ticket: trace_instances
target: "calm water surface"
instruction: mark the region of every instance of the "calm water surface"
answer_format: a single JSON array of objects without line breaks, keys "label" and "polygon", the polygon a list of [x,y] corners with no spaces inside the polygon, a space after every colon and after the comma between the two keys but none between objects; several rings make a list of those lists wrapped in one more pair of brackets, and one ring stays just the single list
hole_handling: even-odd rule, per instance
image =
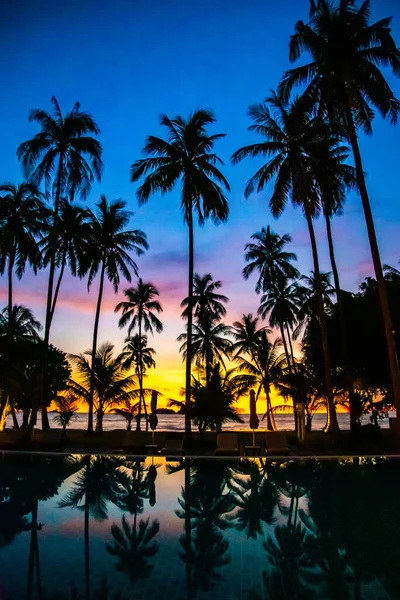
[{"label": "calm water surface", "polygon": [[372,600],[400,598],[400,570],[396,567],[400,549],[400,461],[361,459],[357,466],[352,459],[273,463],[258,459],[184,459],[170,464],[163,459],[139,461],[131,458],[104,456],[52,456],[9,453],[2,455],[0,466],[0,599],[5,600],[23,599],[40,600],[196,600],[211,599]]},{"label": "calm water surface", "polygon": [[[162,431],[184,431],[184,416],[176,414],[174,415],[158,415],[158,425],[157,430]],[[105,414],[103,425],[104,430],[122,429],[126,429],[126,422],[120,416],[111,414]],[[275,418],[278,429],[294,430],[294,422],[293,415],[276,415]],[[249,430],[249,414],[242,414],[243,423],[228,423],[222,427],[224,431],[235,430],[233,431]],[[87,413],[78,413],[70,426],[76,429],[87,429]],[[313,429],[318,430],[322,430],[326,423],[326,415],[322,413],[315,415],[313,419]],[[345,413],[337,413],[340,428],[345,430],[350,428],[349,414]],[[260,429],[265,428],[265,421],[262,421],[263,414],[259,414]],[[388,419],[384,419],[380,424],[383,429],[389,426]],[[50,424],[52,424],[55,414],[50,412],[49,416]],[[12,427],[12,421],[10,416],[7,421],[7,427]],[[363,424],[369,423],[369,416],[363,417]],[[38,427],[41,427],[41,417],[38,413]],[[19,422],[22,423],[22,415],[18,413],[17,417]],[[53,427],[58,427],[54,423]]]}]

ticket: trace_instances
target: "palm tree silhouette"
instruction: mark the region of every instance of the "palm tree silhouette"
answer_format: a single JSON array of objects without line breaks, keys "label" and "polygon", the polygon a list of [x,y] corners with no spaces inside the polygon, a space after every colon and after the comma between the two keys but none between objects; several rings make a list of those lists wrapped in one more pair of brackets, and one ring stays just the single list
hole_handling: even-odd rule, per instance
[{"label": "palm tree silhouette", "polygon": [[[202,276],[195,272],[193,280],[193,296],[192,300],[193,316],[201,323],[206,319],[210,317],[217,320],[227,315],[225,305],[230,299],[224,295],[220,294],[216,291],[222,287],[222,282],[218,280],[213,280],[212,275],[208,273]],[[185,298],[181,303],[181,307],[183,308],[182,317],[186,319],[188,315],[188,309],[189,299]]]},{"label": "palm tree silhouette", "polygon": [[232,518],[232,522],[239,531],[246,531],[247,538],[257,539],[258,535],[263,535],[263,530],[262,523],[266,523],[271,526],[275,521],[274,511],[279,505],[279,494],[273,480],[271,466],[261,459],[258,462],[246,460],[241,461],[238,465],[233,468],[235,474],[231,478],[230,486],[234,503],[237,509]]},{"label": "palm tree silhouette", "polygon": [[[48,213],[40,193],[35,184],[25,182],[16,186],[10,183],[0,184],[1,203],[0,210],[0,220],[1,224],[0,233],[0,272],[2,276],[7,268],[8,286],[8,313],[12,314],[13,302],[13,274],[15,265],[17,277],[21,280],[27,261],[36,273],[41,264],[41,256],[37,241],[37,238],[42,232]],[[10,328],[9,333],[10,340],[12,336]]]},{"label": "palm tree silhouette", "polygon": [[285,358],[279,351],[283,341],[278,339],[271,343],[266,335],[271,331],[265,328],[257,329],[258,319],[248,315],[243,315],[242,322],[234,322],[232,330],[235,341],[232,347],[232,352],[239,371],[246,374],[242,376],[248,383],[249,389],[256,386],[256,399],[263,390],[266,397],[266,404],[267,430],[276,429],[271,409],[272,405],[270,394],[272,385],[276,385],[281,377],[284,366]]},{"label": "palm tree silhouette", "polygon": [[222,138],[225,134],[207,135],[206,127],[216,121],[211,112],[199,109],[193,112],[186,121],[181,115],[171,119],[166,115],[161,116],[160,124],[166,128],[168,140],[152,136],[148,136],[143,150],[147,157],[135,161],[131,168],[131,181],[135,182],[145,175],[145,180],[136,192],[139,204],[147,202],[151,194],[157,192],[166,193],[172,190],[180,180],[182,184],[181,203],[185,222],[188,226],[189,240],[188,312],[187,330],[188,334],[186,369],[186,394],[185,433],[188,439],[191,435],[191,424],[190,417],[192,342],[194,256],[193,223],[193,211],[197,212],[198,220],[201,226],[210,216],[216,223],[226,221],[228,214],[228,204],[222,188],[229,190],[229,184],[216,165],[222,163],[221,159],[212,151],[217,140]]},{"label": "palm tree silhouette", "polygon": [[123,497],[127,476],[121,468],[124,464],[123,460],[116,457],[101,455],[92,456],[86,455],[73,459],[75,470],[77,474],[71,489],[59,502],[59,507],[63,508],[67,507],[84,511],[84,544],[85,566],[85,580],[86,600],[90,600],[91,593],[90,570],[90,540],[89,529],[91,516],[97,520],[102,521],[108,519],[108,506],[110,502],[118,505]]},{"label": "palm tree silhouette", "polygon": [[[103,194],[97,206],[96,214],[90,211],[88,218],[90,231],[89,236],[89,245],[87,253],[88,287],[89,290],[100,268],[100,277],[98,297],[95,317],[92,350],[91,356],[96,356],[98,331],[105,276],[113,285],[116,294],[120,283],[120,271],[127,281],[131,281],[130,269],[138,276],[138,267],[128,252],[133,252],[139,256],[148,248],[145,234],[140,230],[126,230],[132,213],[125,210],[126,203],[117,199],[109,203]],[[90,385],[88,420],[88,432],[93,432],[93,402],[95,371],[93,361]]]},{"label": "palm tree silhouette", "polygon": [[[120,329],[128,324],[128,335],[130,336],[135,327],[138,326],[138,339],[142,340],[142,331],[153,333],[154,328],[158,334],[162,332],[163,326],[155,313],[159,313],[163,310],[160,302],[156,299],[159,295],[157,288],[151,283],[146,283],[139,277],[136,287],[132,287],[123,291],[127,300],[118,304],[115,308],[115,312],[123,311],[119,323]],[[140,395],[137,425],[137,430],[140,430],[141,411],[143,405],[146,419],[146,432],[148,428],[147,409],[143,394],[143,378],[142,363],[139,346],[139,354],[137,363],[139,367],[138,375],[139,379]]]},{"label": "palm tree silhouette", "polygon": [[256,293],[269,291],[275,284],[275,280],[279,277],[283,277],[289,279],[297,279],[299,276],[299,271],[290,263],[297,260],[296,254],[284,250],[284,246],[292,241],[289,234],[280,235],[272,231],[268,225],[267,229],[263,228],[250,237],[254,242],[246,244],[245,249],[245,259],[248,264],[243,270],[243,275],[246,280],[252,275],[254,271],[258,271],[259,275],[256,286]]},{"label": "palm tree silhouette", "polygon": [[370,1],[362,2],[358,9],[354,0],[341,0],[336,4],[326,0],[319,0],[311,4],[309,23],[298,21],[290,42],[289,55],[291,62],[295,62],[303,52],[309,52],[313,59],[311,63],[287,71],[280,85],[280,90],[286,99],[295,85],[307,83],[306,94],[310,102],[319,103],[319,110],[326,115],[334,132],[338,122],[343,125],[352,148],[355,164],[357,180],[365,217],[384,324],[392,387],[396,408],[400,411],[400,373],[390,314],[390,310],[366,183],[358,140],[357,129],[371,135],[375,108],[383,118],[388,118],[393,123],[397,122],[400,106],[379,68],[383,66],[390,68],[395,76],[400,76],[400,54],[391,35],[390,18],[384,18],[375,23],[369,23],[370,13]]},{"label": "palm tree silhouette", "polygon": [[[311,114],[308,104],[304,98],[297,98],[286,106],[277,92],[272,92],[264,104],[253,105],[249,109],[249,115],[255,123],[248,128],[265,136],[266,141],[244,147],[235,152],[232,158],[234,164],[249,156],[273,156],[250,180],[245,188],[245,195],[249,196],[256,188],[259,193],[271,179],[276,175],[274,189],[270,202],[270,207],[273,215],[277,217],[282,213],[290,198],[295,205],[301,206],[308,226],[315,274],[318,284],[320,271],[318,253],[313,223],[313,218],[318,214],[320,207],[318,192],[313,184],[310,156],[314,150],[313,144],[318,137],[318,119]],[[325,382],[328,405],[328,427],[330,431],[339,430],[333,399],[331,365],[326,317],[323,308],[321,287],[317,284],[318,309],[323,349]],[[274,110],[274,115],[271,114],[267,104]]]},{"label": "palm tree silhouette", "polygon": [[[287,361],[289,372],[296,371],[296,363],[294,356],[290,330],[294,329],[298,319],[298,315],[301,299],[301,288],[297,281],[293,282],[283,277],[278,276],[275,281],[275,285],[265,294],[263,294],[260,300],[260,305],[257,313],[264,319],[269,315],[269,324],[274,327],[279,327]],[[287,336],[285,335],[285,329]]]},{"label": "palm tree silhouette", "polygon": [[62,280],[64,275],[65,267],[68,265],[73,276],[83,276],[83,268],[84,258],[89,232],[89,227],[87,221],[88,214],[86,210],[78,205],[69,203],[69,202],[61,198],[59,208],[59,215],[57,220],[56,239],[55,244],[53,239],[54,235],[54,225],[49,225],[47,233],[41,241],[44,265],[48,265],[51,261],[52,253],[55,252],[55,268],[59,268],[59,273],[55,288],[51,309],[50,324],[53,318]]},{"label": "palm tree silhouette", "polygon": [[12,341],[33,340],[39,340],[39,331],[41,331],[42,327],[41,323],[36,320],[31,310],[23,305],[13,305],[10,317],[8,305],[0,314],[0,336],[6,336],[11,329],[12,335]]},{"label": "palm tree silhouette", "polygon": [[[91,351],[87,350],[84,354],[74,355],[69,355],[69,359],[79,374],[79,381],[69,379],[68,388],[74,395],[95,407],[96,411],[96,432],[103,433],[103,415],[114,406],[137,398],[139,394],[138,390],[133,388],[135,381],[135,375],[129,375],[127,369],[123,367],[124,355],[119,353],[115,358],[113,354],[114,346],[109,343],[105,343],[98,348],[94,359]],[[94,379],[92,379],[94,370]]]},{"label": "palm tree silhouette", "polygon": [[[81,111],[79,102],[76,102],[71,111],[63,116],[57,99],[53,96],[51,100],[53,113],[40,109],[32,109],[29,114],[29,121],[39,123],[41,130],[32,139],[22,143],[17,150],[17,155],[22,164],[25,175],[38,185],[44,180],[48,195],[54,194],[53,229],[49,259],[50,264],[47,296],[44,341],[44,377],[41,395],[44,399],[46,384],[46,354],[49,341],[53,300],[53,291],[56,263],[56,244],[60,202],[63,193],[71,201],[77,193],[83,198],[87,197],[95,179],[100,180],[103,167],[101,159],[102,150],[101,145],[93,136],[99,134],[100,130],[89,113]],[[45,402],[42,402],[42,427],[47,430],[49,426]]]},{"label": "palm tree silhouette", "polygon": [[[214,363],[219,362],[225,367],[224,359],[229,358],[230,350],[232,344],[228,336],[230,332],[230,327],[222,323],[218,323],[209,315],[203,315],[201,321],[199,319],[197,324],[192,324],[192,360],[197,366],[205,369],[206,379],[206,384],[210,383],[212,367]],[[183,359],[187,359],[188,333],[181,333],[176,340],[184,342],[178,350],[183,353]]]}]

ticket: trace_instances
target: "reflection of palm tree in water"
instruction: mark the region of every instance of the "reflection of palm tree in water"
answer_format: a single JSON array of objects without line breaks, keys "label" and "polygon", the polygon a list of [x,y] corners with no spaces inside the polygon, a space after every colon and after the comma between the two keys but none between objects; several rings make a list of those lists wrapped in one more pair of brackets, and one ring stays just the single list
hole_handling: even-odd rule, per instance
[{"label": "reflection of palm tree in water", "polygon": [[256,461],[250,460],[243,460],[234,467],[235,474],[232,478],[231,487],[235,504],[238,509],[235,513],[233,518],[235,522],[236,528],[240,531],[246,531],[248,538],[256,539],[258,536],[263,534],[262,527],[262,523],[273,524],[275,508],[279,505],[279,494],[273,478],[273,471],[266,461],[260,459]]},{"label": "reflection of palm tree in water", "polygon": [[274,536],[269,535],[263,546],[270,559],[271,572],[263,571],[263,580],[270,596],[276,599],[290,597],[300,600],[309,600],[314,597],[314,590],[309,584],[313,576],[309,568],[311,566],[307,556],[307,541],[309,536],[299,521],[299,500],[306,495],[309,489],[310,471],[308,465],[301,466],[294,462],[288,462],[274,469],[273,474],[274,484],[280,495],[289,499],[289,507],[280,505],[281,512],[288,517],[285,525],[277,525],[274,530]]},{"label": "reflection of palm tree in water", "polygon": [[95,456],[85,455],[75,461],[78,472],[76,479],[70,492],[60,501],[59,506],[76,508],[84,512],[85,584],[86,600],[90,600],[90,558],[89,535],[89,520],[91,516],[100,521],[108,519],[108,503],[111,502],[118,505],[123,494],[123,487],[128,477],[121,468],[124,464],[123,460],[115,457],[99,455]]},{"label": "reflection of palm tree in water", "polygon": [[120,509],[129,512],[133,517],[133,522],[131,526],[123,514],[121,527],[114,523],[111,528],[113,538],[112,543],[106,543],[106,549],[111,555],[117,557],[116,569],[127,574],[131,583],[134,584],[137,580],[147,578],[151,573],[154,566],[148,561],[155,556],[158,550],[158,543],[153,540],[161,528],[158,520],[141,519],[138,523],[138,515],[144,511],[144,500],[149,500],[150,505],[154,506],[156,497],[155,486],[155,480],[157,476],[157,466],[153,464],[146,468],[142,461],[126,462],[125,467],[131,470],[131,475],[124,484],[124,492],[117,504]]},{"label": "reflection of palm tree in water", "polygon": [[121,528],[114,523],[111,528],[111,532],[113,537],[113,542],[105,544],[107,551],[113,556],[117,557],[116,569],[127,574],[132,584],[136,583],[137,580],[146,578],[152,573],[153,565],[149,563],[149,559],[155,556],[158,550],[158,543],[153,540],[159,531],[160,527],[158,520],[153,520],[150,524],[149,519],[145,520],[141,520],[137,524],[137,514],[135,512],[133,523],[131,527],[123,514]]},{"label": "reflection of palm tree in water", "polygon": [[172,473],[184,468],[184,486],[181,497],[178,501],[181,508],[176,511],[178,517],[184,519],[184,533],[180,538],[180,543],[183,550],[179,555],[181,559],[185,564],[187,598],[192,600],[199,590],[210,592],[217,582],[223,579],[219,570],[230,562],[230,557],[227,553],[229,545],[220,532],[231,525],[228,515],[234,508],[231,492],[226,490],[226,485],[230,477],[230,469],[221,461],[215,462],[197,460],[193,461],[187,458],[177,467],[169,467],[167,472]]}]

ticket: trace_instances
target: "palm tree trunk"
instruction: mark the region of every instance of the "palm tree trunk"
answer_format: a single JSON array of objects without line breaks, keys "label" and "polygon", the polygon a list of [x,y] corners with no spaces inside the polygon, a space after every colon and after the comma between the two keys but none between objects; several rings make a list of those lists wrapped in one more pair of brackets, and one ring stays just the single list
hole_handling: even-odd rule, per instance
[{"label": "palm tree trunk", "polygon": [[100,406],[98,410],[97,409],[96,422],[96,433],[101,434],[103,431],[103,420],[104,412]]},{"label": "palm tree trunk", "polygon": [[291,376],[292,372],[290,357],[286,340],[284,330],[283,324],[281,322],[280,324],[280,331],[285,353],[288,366],[289,373]]},{"label": "palm tree trunk", "polygon": [[266,397],[266,406],[267,412],[266,410],[267,418],[267,429],[272,431],[275,429],[274,424],[272,418],[272,414],[271,410],[272,406],[270,396],[269,387],[266,383],[264,386],[264,390]]},{"label": "palm tree trunk", "polygon": [[[13,307],[13,270],[15,259],[15,250],[14,248],[9,257],[8,272],[8,319],[7,332],[9,349],[11,350],[13,335],[12,311]],[[4,413],[6,409],[9,398],[7,390],[3,389],[0,395],[0,423],[3,418]]]},{"label": "palm tree trunk", "polygon": [[194,241],[193,222],[192,205],[191,203],[187,210],[187,218],[189,234],[189,263],[188,286],[188,313],[187,336],[186,359],[185,397],[185,438],[190,441],[191,438],[191,404],[191,372],[192,350],[192,334],[193,312],[193,287],[194,265]]},{"label": "palm tree trunk", "polygon": [[288,325],[287,323],[285,324],[290,348],[290,353],[292,361],[292,364],[294,372],[296,372],[296,365],[294,357],[293,348],[291,337]]},{"label": "palm tree trunk", "polygon": [[349,137],[352,148],[355,164],[357,180],[363,207],[371,251],[382,315],[389,363],[390,381],[396,413],[400,416],[400,373],[397,352],[394,337],[389,304],[386,287],[380,257],[373,218],[367,190],[357,135],[349,100],[348,99],[346,107],[346,114],[348,126]]},{"label": "palm tree trunk", "polygon": [[12,418],[13,422],[13,428],[19,428],[19,426],[16,414],[15,408],[12,406],[10,411],[11,413]]},{"label": "palm tree trunk", "polygon": [[52,305],[50,319],[50,323],[51,325],[52,321],[54,314],[57,301],[61,283],[63,276],[66,264],[66,253],[65,251],[62,259],[61,268],[56,286]]},{"label": "palm tree trunk", "polygon": [[[139,361],[137,372],[139,380],[139,403],[137,423],[136,430],[139,431],[141,430],[141,416],[143,396],[142,381],[141,358],[141,353],[139,349]],[[139,326],[138,330],[139,340],[139,347],[140,349],[141,339],[141,315],[139,315]]]},{"label": "palm tree trunk", "polygon": [[103,255],[98,297],[95,317],[92,350],[92,358],[90,382],[89,402],[88,421],[88,433],[93,433],[93,404],[94,390],[95,368],[95,359],[97,348],[97,342],[99,322],[104,284],[105,268],[105,258]]},{"label": "palm tree trunk", "polygon": [[345,317],[344,311],[343,300],[340,283],[333,242],[331,226],[331,218],[325,210],[324,211],[330,259],[333,275],[338,308],[343,359],[347,386],[349,394],[350,412],[350,427],[352,434],[359,428],[360,424],[361,409],[359,405],[359,401],[354,392],[353,379],[351,372],[347,336]]},{"label": "palm tree trunk", "polygon": [[325,380],[325,385],[327,400],[327,422],[326,431],[338,431],[339,427],[334,402],[332,380],[330,355],[329,350],[328,333],[325,310],[324,310],[322,293],[320,281],[320,275],[319,262],[315,234],[310,213],[307,206],[305,204],[305,213],[310,237],[313,259],[314,269],[314,273],[316,284],[316,292],[319,318],[321,330],[323,357]]},{"label": "palm tree trunk", "polygon": [[15,259],[15,246],[11,252],[9,257],[8,270],[8,340],[10,344],[12,342],[13,334],[13,324],[12,320],[13,304],[13,271]]},{"label": "palm tree trunk", "polygon": [[[43,356],[43,366],[40,385],[40,397],[42,408],[42,429],[47,431],[50,427],[45,402],[48,378],[48,359],[47,361],[52,313],[53,293],[54,278],[55,272],[57,234],[59,206],[60,202],[63,161],[63,153],[61,153],[59,160],[54,208],[54,220],[50,240],[50,265],[46,309]],[[32,429],[36,424],[36,417],[38,408],[36,405],[32,411],[31,420],[33,415]]]}]

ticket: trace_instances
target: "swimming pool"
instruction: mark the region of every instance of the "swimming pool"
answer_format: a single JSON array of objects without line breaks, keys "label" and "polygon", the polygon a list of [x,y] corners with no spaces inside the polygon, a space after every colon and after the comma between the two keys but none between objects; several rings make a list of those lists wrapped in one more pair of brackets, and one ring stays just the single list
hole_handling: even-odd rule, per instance
[{"label": "swimming pool", "polygon": [[58,600],[243,599],[247,600],[274,599],[400,599],[400,570],[397,564],[400,548],[400,463],[397,459],[317,460],[272,462],[259,459],[183,459],[178,462],[99,455],[72,456],[4,453],[0,463],[0,595],[1,600],[28,599]]}]

